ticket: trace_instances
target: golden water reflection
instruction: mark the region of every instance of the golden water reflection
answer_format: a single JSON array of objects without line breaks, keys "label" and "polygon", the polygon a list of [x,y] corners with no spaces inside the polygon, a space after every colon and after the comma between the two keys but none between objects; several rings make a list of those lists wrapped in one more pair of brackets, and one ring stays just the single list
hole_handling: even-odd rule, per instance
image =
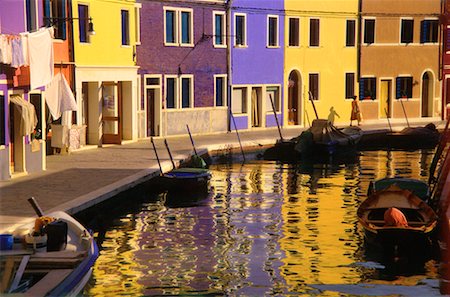
[{"label": "golden water reflection", "polygon": [[[96,262],[91,286],[84,292],[90,296],[102,296],[123,295],[131,296],[154,295],[198,295],[202,294],[248,296],[283,295],[288,294],[323,295],[324,291],[318,289],[313,285],[352,285],[362,283],[414,286],[424,278],[437,279],[435,262],[427,263],[422,275],[400,276],[385,281],[380,264],[372,263],[365,257],[363,232],[357,223],[356,210],[365,195],[369,183],[372,179],[395,175],[427,180],[432,155],[430,151],[394,152],[375,151],[362,153],[357,164],[347,165],[328,165],[282,164],[264,161],[254,161],[244,165],[239,164],[211,165],[213,190],[208,197],[189,197],[194,200],[191,207],[169,207],[171,200],[187,198],[162,195],[158,201],[144,203],[138,212],[125,214],[108,228],[101,246],[101,255]],[[339,292],[326,291],[329,296],[343,296]]]}]

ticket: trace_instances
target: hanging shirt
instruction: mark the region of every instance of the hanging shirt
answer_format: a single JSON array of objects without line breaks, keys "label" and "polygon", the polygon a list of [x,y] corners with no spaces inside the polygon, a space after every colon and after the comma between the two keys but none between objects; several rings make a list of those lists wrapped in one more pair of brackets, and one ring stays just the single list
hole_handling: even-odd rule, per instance
[{"label": "hanging shirt", "polygon": [[28,35],[28,51],[30,67],[30,90],[47,85],[52,81],[53,77],[54,66],[53,45],[50,29],[46,28]]},{"label": "hanging shirt", "polygon": [[73,93],[68,84],[63,74],[59,73],[54,76],[52,82],[46,86],[46,102],[54,120],[58,119],[64,111],[77,110],[77,105]]},{"label": "hanging shirt", "polygon": [[22,42],[22,46],[23,60],[24,63],[23,66],[28,66],[29,64],[28,46],[28,32],[23,32],[25,33],[20,33],[20,37]]},{"label": "hanging shirt", "polygon": [[12,50],[12,59],[11,66],[15,68],[17,68],[23,65],[24,65],[24,59],[22,47],[22,42],[21,38],[15,38],[11,40]]}]

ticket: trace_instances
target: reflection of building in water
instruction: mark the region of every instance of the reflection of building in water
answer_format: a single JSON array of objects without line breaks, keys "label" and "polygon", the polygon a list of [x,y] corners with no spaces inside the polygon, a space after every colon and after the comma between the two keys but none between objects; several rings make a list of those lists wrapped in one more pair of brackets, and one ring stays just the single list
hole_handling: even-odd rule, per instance
[{"label": "reflection of building in water", "polygon": [[[280,245],[285,254],[283,261],[282,272],[290,291],[300,291],[305,284],[324,283],[346,283],[359,281],[360,273],[354,268],[349,266],[354,262],[354,255],[358,248],[355,242],[355,227],[357,202],[355,194],[357,185],[355,177],[357,173],[353,167],[341,168],[337,171],[330,171],[323,167],[314,170],[308,174],[297,171],[298,176],[297,181],[304,181],[297,185],[297,190],[295,194],[286,193],[283,198],[282,210],[283,222],[283,236],[280,240]],[[285,178],[287,182],[296,180],[291,178]],[[292,185],[286,184],[285,188],[292,188]],[[316,182],[313,186],[311,182],[312,178]],[[311,191],[311,186],[315,187],[315,191]],[[335,267],[341,267],[338,271]]]}]

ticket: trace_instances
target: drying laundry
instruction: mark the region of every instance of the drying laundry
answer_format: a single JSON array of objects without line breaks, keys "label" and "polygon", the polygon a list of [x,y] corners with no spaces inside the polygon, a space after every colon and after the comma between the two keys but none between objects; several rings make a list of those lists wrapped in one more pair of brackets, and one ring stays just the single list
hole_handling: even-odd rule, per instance
[{"label": "drying laundry", "polygon": [[38,121],[34,105],[30,102],[26,101],[19,95],[12,95],[10,98],[11,103],[13,103],[19,112],[21,116],[20,127],[20,135],[24,136],[32,134],[37,125]]},{"label": "drying laundry", "polygon": [[11,40],[12,50],[12,57],[11,66],[15,68],[17,68],[24,65],[24,59],[22,43],[22,39],[20,38],[15,38]]},{"label": "drying laundry", "polygon": [[57,73],[53,78],[50,84],[46,85],[46,102],[54,120],[58,119],[64,111],[72,111],[77,110],[77,106],[72,90],[71,90],[67,81],[62,73]]},{"label": "drying laundry", "polygon": [[30,70],[30,90],[47,85],[52,81],[53,77],[54,64],[53,49],[53,45],[52,41],[51,32],[49,28],[45,28],[35,32],[28,34],[28,50]]}]

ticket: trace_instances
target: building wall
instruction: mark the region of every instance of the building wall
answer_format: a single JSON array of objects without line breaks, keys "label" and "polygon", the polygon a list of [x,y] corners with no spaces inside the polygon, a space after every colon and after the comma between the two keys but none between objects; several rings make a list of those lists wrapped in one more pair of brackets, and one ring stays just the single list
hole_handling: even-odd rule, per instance
[{"label": "building wall", "polygon": [[[284,1],[280,0],[272,1],[242,0],[237,0],[232,2],[231,13],[231,36],[230,40],[231,62],[230,72],[232,76],[231,81],[232,87],[247,88],[247,112],[239,114],[234,113],[235,122],[238,129],[252,129],[251,116],[252,109],[251,96],[252,87],[258,89],[258,96],[262,97],[261,101],[259,105],[261,117],[259,127],[265,127],[276,126],[275,117],[271,107],[266,99],[266,88],[272,86],[278,86],[280,94],[281,107],[279,112],[277,112],[277,116],[281,125],[283,124],[282,108],[283,104],[283,83],[284,49],[285,40]],[[235,18],[236,14],[242,14],[246,16],[246,46],[236,46],[234,37],[235,33]],[[278,47],[267,47],[268,34],[268,16],[278,16]],[[232,120],[230,129],[234,129],[234,124]],[[233,92],[231,92],[231,103],[233,100]]]},{"label": "building wall", "polygon": [[[440,0],[422,1],[414,0],[396,1],[392,2],[385,0],[363,0],[362,9],[363,23],[365,18],[375,19],[375,42],[369,45],[361,44],[361,76],[366,77],[371,76],[377,78],[377,97],[375,101],[376,105],[374,110],[373,102],[369,103],[363,100],[361,104],[364,119],[375,120],[385,117],[380,102],[380,80],[392,80],[391,96],[392,100],[391,113],[392,118],[405,118],[404,107],[408,118],[422,118],[422,78],[425,72],[432,78],[432,85],[430,95],[432,102],[433,109],[430,117],[441,117],[441,84],[439,80],[439,42],[433,43],[420,43],[421,23],[424,19],[438,19],[440,11]],[[396,77],[406,75],[413,77],[412,97],[402,102],[396,99]],[[401,44],[401,18],[414,19],[413,42],[408,44]]]},{"label": "building wall", "polygon": [[[311,0],[307,1],[285,0],[286,16],[286,33],[285,70],[284,75],[285,85],[287,85],[290,73],[295,70],[299,76],[298,125],[308,125],[315,117],[313,106],[309,100],[309,73],[319,73],[319,99],[314,102],[319,118],[328,118],[331,106],[339,116],[335,118],[335,123],[349,124],[351,105],[351,100],[345,98],[345,73],[355,73],[355,94],[358,94],[357,75],[357,39],[355,34],[355,46],[346,47],[346,28],[347,20],[355,20],[357,35],[357,28],[358,0],[326,1]],[[295,47],[288,46],[288,27],[289,17],[298,17],[300,21],[300,47]],[[310,47],[310,18],[320,19],[319,47]],[[284,110],[288,110],[288,94],[286,90]],[[285,121],[288,125],[288,113],[285,111]]]},{"label": "building wall", "polygon": [[[158,2],[142,1],[141,16],[141,43],[137,48],[137,60],[140,67],[142,82],[141,92],[142,96],[141,100],[146,101],[145,84],[145,75],[159,75],[160,79],[159,89],[161,93],[159,110],[160,130],[156,135],[169,135],[186,134],[186,124],[190,124],[191,133],[206,133],[227,131],[227,110],[226,105],[222,107],[215,107],[214,96],[214,75],[227,75],[227,47],[214,47],[213,16],[213,11],[225,12],[225,1],[211,1],[207,4],[200,1],[171,2],[167,1]],[[192,9],[193,19],[193,46],[165,46],[164,41],[164,7]],[[179,78],[182,75],[193,75],[193,108],[165,108],[166,91],[165,86],[165,75],[173,75]]]}]

